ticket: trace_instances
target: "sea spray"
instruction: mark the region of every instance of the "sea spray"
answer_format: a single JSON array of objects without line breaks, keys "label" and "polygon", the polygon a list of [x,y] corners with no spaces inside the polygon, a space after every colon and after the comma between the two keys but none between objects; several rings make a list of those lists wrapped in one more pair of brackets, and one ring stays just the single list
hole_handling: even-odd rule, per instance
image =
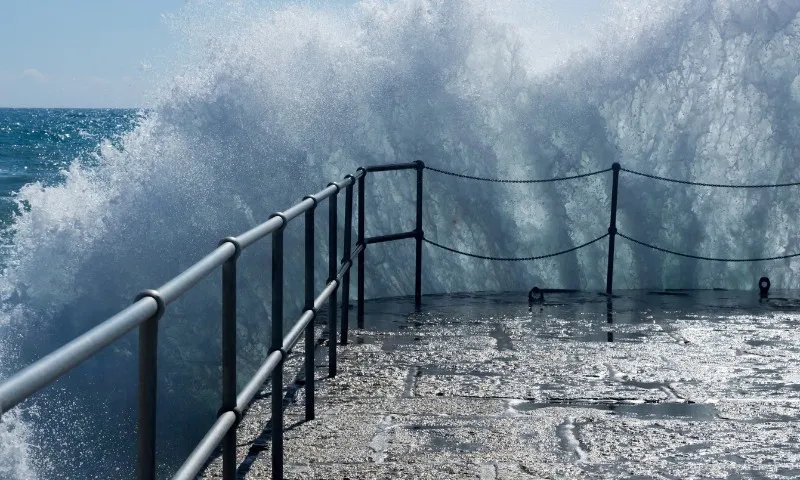
[{"label": "sea spray", "polygon": [[[797,112],[800,105],[792,92],[798,77],[800,30],[800,1],[675,2],[660,7],[668,20],[642,33],[624,58],[603,82],[592,89],[593,102],[606,120],[609,140],[619,149],[623,164],[629,168],[681,179],[737,184],[774,183],[797,180],[798,128]],[[661,183],[626,176],[621,188],[622,219],[620,229],[637,238],[681,251],[720,257],[748,258],[800,252],[796,223],[790,219],[798,188],[747,190],[712,189]],[[621,280],[628,286],[676,286],[753,288],[754,282],[766,271],[778,276],[783,287],[797,287],[797,261],[747,264],[700,263],[624,245],[617,255],[626,274]],[[630,6],[633,18],[642,18],[638,7]],[[602,70],[597,59],[590,62]]]},{"label": "sea spray", "polygon": [[[17,195],[23,213],[13,222],[13,249],[2,279],[6,373],[45,354],[126,306],[138,291],[162,284],[211,250],[219,239],[245,230],[363,164],[422,160],[433,166],[476,175],[509,178],[546,178],[608,168],[615,160],[632,169],[684,179],[739,183],[764,183],[800,178],[794,172],[798,150],[800,1],[683,1],[619,4],[615,23],[591,51],[578,54],[558,69],[544,72],[529,65],[538,45],[524,43],[526,26],[503,20],[490,1],[408,0],[393,2],[365,1],[343,13],[298,6],[271,10],[245,3],[193,3],[176,23],[189,40],[181,53],[187,61],[118,149],[105,144],[98,167],[70,166],[60,186],[28,185]],[[425,172],[425,237],[470,252],[501,256],[529,256],[561,250],[604,234],[608,225],[610,176],[544,185],[504,185],[475,183]],[[622,175],[619,231],[676,250],[719,256],[756,256],[800,251],[796,227],[797,196],[792,190],[708,191]],[[19,424],[33,431],[38,449],[27,464],[57,464],[41,476],[130,477],[134,445],[136,338],[134,333],[35,398],[40,417]],[[159,328],[159,454],[163,475],[180,462],[212,420],[219,403],[219,276],[213,275],[169,309]],[[560,258],[529,264],[494,264],[425,247],[423,290],[428,293],[467,290],[527,290],[532,284],[597,289],[605,283],[606,249],[600,244]],[[716,286],[749,287],[765,265],[703,265],[650,252],[619,241],[615,284],[618,288]],[[240,373],[243,381],[265,357],[269,338],[269,240],[246,251],[241,260],[239,329]],[[401,173],[368,175],[367,228],[369,236],[413,229],[413,178]],[[367,251],[367,295],[373,297],[411,293],[413,246],[408,242],[391,247],[375,246]],[[287,231],[287,319],[293,320],[301,307],[302,235],[297,224]],[[775,285],[797,287],[797,261],[783,261],[769,266]],[[319,219],[319,285],[325,280],[325,220]]]}]

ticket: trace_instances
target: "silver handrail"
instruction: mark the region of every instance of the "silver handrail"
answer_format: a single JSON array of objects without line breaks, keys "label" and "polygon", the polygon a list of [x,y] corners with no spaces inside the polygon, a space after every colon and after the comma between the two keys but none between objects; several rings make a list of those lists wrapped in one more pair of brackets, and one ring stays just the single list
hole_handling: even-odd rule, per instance
[{"label": "silver handrail", "polygon": [[[366,245],[363,230],[364,178],[368,170],[360,167],[355,173],[311,196],[238,236],[225,238],[216,249],[157,289],[143,291],[130,306],[0,383],[0,416],[139,326],[139,388],[136,477],[141,480],[155,479],[155,426],[158,322],[169,305],[213,272],[222,266],[222,324],[223,405],[217,419],[205,436],[175,474],[173,479],[193,479],[200,472],[219,444],[223,443],[223,479],[232,480],[236,473],[236,428],[251,401],[269,378],[273,379],[273,426],[273,443],[272,454],[273,478],[283,478],[283,445],[282,369],[284,361],[304,333],[306,338],[305,366],[312,379],[306,381],[307,396],[306,417],[308,421],[314,417],[313,346],[313,320],[327,302],[329,310],[329,374],[336,375],[336,297],[339,287],[349,283],[349,272],[357,256],[359,263],[359,319],[363,319],[363,255]],[[273,336],[272,347],[263,364],[237,395],[236,388],[236,264],[242,251],[271,234],[273,238]],[[287,334],[283,336],[283,231],[286,224],[304,213],[306,226],[306,297],[304,310]],[[314,215],[317,205],[329,199],[329,279],[319,295],[313,298],[314,266]],[[357,182],[359,190],[359,220],[357,246],[345,245],[345,254],[337,270],[335,261],[337,254],[337,197],[342,188],[349,194],[345,209],[346,224],[352,229],[352,190]],[[419,163],[382,165],[374,171],[420,168]],[[342,336],[346,339],[348,299],[344,298],[342,305]],[[346,229],[344,238],[351,239]]]}]

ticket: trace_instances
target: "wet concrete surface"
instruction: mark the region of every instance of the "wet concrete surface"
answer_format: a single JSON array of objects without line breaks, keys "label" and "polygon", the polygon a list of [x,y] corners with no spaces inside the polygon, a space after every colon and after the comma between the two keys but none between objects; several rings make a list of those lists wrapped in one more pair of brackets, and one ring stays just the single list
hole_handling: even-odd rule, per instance
[{"label": "wet concrete surface", "polygon": [[[392,299],[367,302],[366,330],[351,330],[351,344],[339,348],[339,375],[328,379],[326,348],[317,349],[317,420],[303,421],[303,389],[287,391],[285,454],[287,478],[469,478],[492,479],[553,478],[645,478],[668,479],[711,478],[800,478],[800,329],[800,302],[787,291],[783,297],[760,303],[755,292],[682,291],[683,295],[654,295],[647,292],[621,293],[610,304],[604,296],[585,293],[548,294],[544,304],[528,305],[526,294],[470,294],[425,297],[422,312],[414,313],[410,299]],[[252,405],[240,428],[239,478],[270,478],[269,394]],[[219,478],[219,459],[212,461],[203,478]],[[286,372],[301,371],[298,357],[290,359]]]}]

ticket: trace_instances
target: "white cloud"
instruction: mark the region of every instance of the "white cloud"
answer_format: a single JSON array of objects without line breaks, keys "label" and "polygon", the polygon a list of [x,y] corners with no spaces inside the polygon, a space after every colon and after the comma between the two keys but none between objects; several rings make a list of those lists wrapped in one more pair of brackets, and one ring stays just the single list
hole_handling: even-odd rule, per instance
[{"label": "white cloud", "polygon": [[42,82],[46,80],[46,76],[36,69],[30,68],[23,70],[22,75],[25,79],[30,79],[38,82]]}]

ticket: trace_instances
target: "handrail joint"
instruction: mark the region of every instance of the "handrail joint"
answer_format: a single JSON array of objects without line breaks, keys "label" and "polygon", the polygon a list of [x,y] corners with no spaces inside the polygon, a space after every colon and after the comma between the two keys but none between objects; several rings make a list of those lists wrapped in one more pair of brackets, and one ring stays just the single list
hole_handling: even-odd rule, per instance
[{"label": "handrail joint", "polygon": [[141,292],[134,298],[134,303],[145,298],[151,298],[155,301],[157,306],[157,310],[151,318],[157,320],[162,317],[166,310],[166,303],[158,290],[150,289]]},{"label": "handrail joint", "polygon": [[319,202],[315,195],[308,195],[302,198],[303,201],[307,200],[311,200],[313,203],[311,210],[314,210],[317,206]]},{"label": "handrail joint", "polygon": [[237,260],[240,256],[243,250],[241,243],[236,237],[226,237],[219,242],[218,246],[222,246],[226,243],[230,243],[234,248],[234,255],[228,260]]},{"label": "handrail joint", "polygon": [[234,414],[236,418],[234,425],[230,428],[236,429],[242,420],[243,418],[243,413],[241,409],[237,406],[231,409],[227,409],[223,407],[217,411],[217,418],[218,418],[229,412]]},{"label": "handrail joint", "polygon": [[277,212],[270,215],[269,218],[270,219],[277,217],[281,219],[282,220],[282,224],[279,228],[279,230],[283,230],[287,224],[288,222],[287,217],[281,212]]}]

